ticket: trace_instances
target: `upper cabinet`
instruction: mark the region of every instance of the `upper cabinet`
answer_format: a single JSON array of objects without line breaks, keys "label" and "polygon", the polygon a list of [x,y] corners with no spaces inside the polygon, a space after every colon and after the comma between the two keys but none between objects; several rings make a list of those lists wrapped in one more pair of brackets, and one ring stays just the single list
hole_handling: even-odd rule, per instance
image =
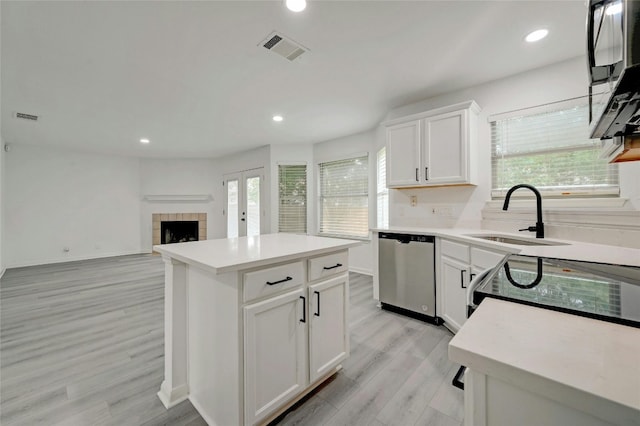
[{"label": "upper cabinet", "polygon": [[386,122],[387,186],[391,188],[423,187],[449,185],[475,184],[477,175],[476,148],[478,115],[480,110],[475,101],[470,101]]}]

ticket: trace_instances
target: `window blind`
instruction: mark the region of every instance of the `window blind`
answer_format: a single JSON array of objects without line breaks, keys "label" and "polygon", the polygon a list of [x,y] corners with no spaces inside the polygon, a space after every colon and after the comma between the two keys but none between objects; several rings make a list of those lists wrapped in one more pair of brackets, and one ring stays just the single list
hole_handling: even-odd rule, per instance
[{"label": "window blind", "polygon": [[377,154],[377,226],[380,228],[388,227],[389,223],[389,193],[386,184],[386,148],[383,147]]},{"label": "window blind", "polygon": [[543,194],[550,196],[619,195],[617,166],[599,158],[600,142],[596,139],[589,139],[588,105],[565,107],[560,104],[554,110],[530,115],[524,111],[522,116],[508,118],[491,122],[492,142],[492,197],[504,197],[509,188],[517,184],[526,183],[536,186]]},{"label": "window blind", "polygon": [[279,232],[296,233],[307,233],[307,165],[278,165],[279,199]]},{"label": "window blind", "polygon": [[368,238],[368,159],[366,155],[361,157],[323,163],[319,163],[319,184],[320,188],[319,207],[320,226],[319,233],[325,235],[345,237]]}]

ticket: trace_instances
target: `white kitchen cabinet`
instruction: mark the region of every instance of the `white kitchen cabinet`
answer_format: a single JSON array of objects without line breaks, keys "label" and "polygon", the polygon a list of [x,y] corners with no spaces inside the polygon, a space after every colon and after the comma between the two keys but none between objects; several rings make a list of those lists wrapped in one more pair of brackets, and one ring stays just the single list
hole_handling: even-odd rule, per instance
[{"label": "white kitchen cabinet", "polygon": [[475,184],[477,175],[476,153],[477,123],[479,108],[475,102],[471,101],[394,120],[386,123],[387,181],[387,186],[391,188],[423,187],[448,185]]},{"label": "white kitchen cabinet", "polygon": [[476,275],[485,270],[493,267],[501,261],[506,253],[502,252],[497,252],[470,246],[462,243],[441,239],[440,244],[438,286],[441,308],[440,315],[445,322],[445,326],[455,333],[460,329],[467,319],[467,287]]},{"label": "white kitchen cabinet", "polygon": [[156,246],[165,261],[165,376],[158,395],[166,408],[170,408],[188,399],[208,424],[249,426],[268,423],[336,372],[340,364],[349,354],[347,325],[348,285],[348,248],[361,244],[356,241],[286,234],[266,234],[259,237],[202,241],[198,244]]},{"label": "white kitchen cabinet", "polygon": [[245,374],[244,380],[245,398],[245,419],[250,425],[255,423],[302,391],[307,386],[307,316],[304,289],[300,289],[244,307],[245,334],[244,342]]},{"label": "white kitchen cabinet", "polygon": [[[347,324],[348,294],[347,251],[308,260],[309,278],[318,281],[294,291],[244,306],[244,339],[245,378],[244,382],[245,424],[257,424],[315,382],[331,373],[350,354]],[[277,268],[267,268],[245,274],[245,286],[252,283],[255,276],[263,276],[265,272]],[[293,270],[293,265],[282,265]],[[329,278],[317,278],[328,274]]]},{"label": "white kitchen cabinet", "polygon": [[387,187],[393,187],[417,186],[421,182],[419,173],[421,168],[420,157],[421,145],[421,136],[422,120],[418,119],[386,127],[387,146],[386,150],[387,178]]},{"label": "white kitchen cabinet", "polygon": [[325,375],[341,363],[349,355],[349,344],[347,324],[348,290],[348,275],[344,274],[335,278],[320,282],[309,286],[309,364],[310,383]]},{"label": "white kitchen cabinet", "polygon": [[455,332],[461,328],[466,319],[466,289],[468,282],[468,264],[461,262],[457,260],[442,256],[441,261],[441,282],[443,309],[442,314],[446,327]]}]

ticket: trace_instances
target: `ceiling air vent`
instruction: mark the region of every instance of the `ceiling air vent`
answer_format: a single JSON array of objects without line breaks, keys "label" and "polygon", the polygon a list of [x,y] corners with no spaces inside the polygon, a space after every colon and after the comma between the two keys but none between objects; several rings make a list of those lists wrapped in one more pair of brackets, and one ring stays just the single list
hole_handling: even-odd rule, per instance
[{"label": "ceiling air vent", "polygon": [[304,53],[310,51],[298,43],[279,33],[273,32],[265,39],[260,44],[260,45],[273,52],[291,61],[297,58]]},{"label": "ceiling air vent", "polygon": [[24,113],[16,112],[15,115],[16,118],[34,121],[36,121],[38,120],[38,116]]}]

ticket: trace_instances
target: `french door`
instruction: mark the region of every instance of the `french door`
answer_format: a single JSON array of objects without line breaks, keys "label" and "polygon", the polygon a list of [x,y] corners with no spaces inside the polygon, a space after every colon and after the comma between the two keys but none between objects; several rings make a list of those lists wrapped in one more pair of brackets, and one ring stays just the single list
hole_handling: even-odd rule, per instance
[{"label": "french door", "polygon": [[228,174],[224,175],[225,198],[226,200],[224,213],[226,217],[227,231],[227,238],[243,236],[252,236],[260,234],[264,215],[263,209],[263,200],[264,168],[259,168],[246,171]]}]

